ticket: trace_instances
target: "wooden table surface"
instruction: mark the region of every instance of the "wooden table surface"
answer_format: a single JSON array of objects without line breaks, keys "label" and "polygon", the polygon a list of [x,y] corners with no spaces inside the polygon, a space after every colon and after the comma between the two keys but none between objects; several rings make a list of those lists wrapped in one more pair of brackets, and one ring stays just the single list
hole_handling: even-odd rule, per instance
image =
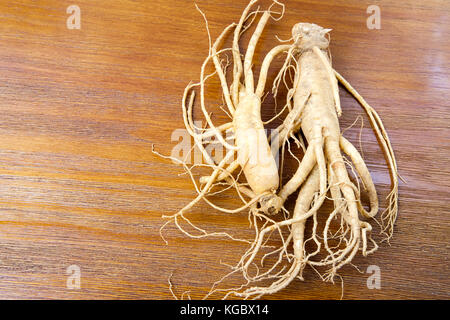
[{"label": "wooden table surface", "polygon": [[[152,154],[151,145],[164,154],[169,154],[178,141],[170,141],[174,130],[184,128],[180,104],[184,87],[191,81],[198,81],[200,67],[208,51],[208,42],[203,19],[191,1],[179,0],[100,1],[12,0],[0,3],[0,298],[125,299],[172,299],[167,283],[171,272],[175,294],[191,289],[191,298],[201,298],[212,284],[229,270],[219,262],[235,263],[246,246],[223,238],[189,239],[170,224],[162,231],[169,245],[160,238],[159,229],[164,221],[160,215],[175,213],[196,195],[180,166]],[[391,246],[383,243],[376,253],[366,258],[359,255],[353,262],[363,273],[348,265],[340,271],[344,281],[344,299],[450,299],[448,258],[449,243],[450,78],[450,2],[445,0],[375,1],[286,0],[286,12],[283,20],[269,22],[256,51],[255,66],[257,71],[265,52],[278,43],[274,35],[287,39],[294,24],[303,20],[331,28],[333,64],[381,115],[395,149],[400,173],[407,183],[400,183],[399,214]],[[265,298],[272,299],[340,299],[342,285],[322,282],[312,269],[306,268],[303,281],[296,280],[287,289]],[[233,234],[251,236],[246,213],[229,215],[214,211],[203,201],[188,213],[194,222],[210,231],[227,231]],[[364,156],[379,192],[383,209],[390,182],[386,166],[366,118],[362,135]],[[197,4],[207,16],[212,37],[216,37],[227,24],[238,20],[247,1],[225,0],[217,1],[197,0]],[[348,127],[363,111],[344,89],[340,90],[343,112],[341,127]],[[208,84],[207,102],[218,121],[225,118],[217,107],[221,103],[217,80]],[[381,29],[368,29],[366,8],[375,3],[381,8]],[[81,9],[81,29],[68,29],[66,8],[74,3]],[[367,289],[368,265],[380,266],[381,289]],[[67,288],[68,268],[74,265],[82,272],[80,289]],[[351,141],[357,143],[360,126],[360,121],[345,133]],[[263,117],[267,120],[274,111],[269,97],[263,106]],[[238,204],[236,199],[216,197],[218,203],[231,207]],[[284,174],[290,176],[296,168],[293,161]],[[274,62],[275,68],[281,66],[282,58]]]}]

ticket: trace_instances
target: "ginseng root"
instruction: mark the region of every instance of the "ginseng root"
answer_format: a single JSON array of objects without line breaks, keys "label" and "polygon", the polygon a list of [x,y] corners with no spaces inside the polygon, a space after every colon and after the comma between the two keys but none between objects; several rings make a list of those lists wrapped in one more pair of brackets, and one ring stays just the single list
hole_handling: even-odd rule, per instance
[{"label": "ginseng root", "polygon": [[[182,102],[183,118],[187,130],[193,138],[196,147],[202,154],[207,164],[196,164],[196,166],[206,166],[212,169],[211,175],[200,177],[198,186],[185,161],[171,159],[183,165],[186,171],[190,176],[198,194],[194,199],[177,213],[163,216],[168,222],[172,221],[187,235],[193,237],[212,235],[225,235],[221,233],[209,233],[193,225],[184,214],[202,199],[214,208],[226,213],[235,213],[248,209],[252,212],[260,212],[265,215],[273,214],[281,204],[277,192],[279,185],[278,168],[266,135],[261,117],[261,100],[263,96],[269,67],[275,57],[291,47],[287,45],[280,45],[274,48],[268,53],[263,62],[257,84],[255,86],[252,68],[254,52],[260,37],[269,19],[280,20],[285,6],[274,0],[268,10],[263,11],[249,42],[243,60],[239,46],[239,40],[243,32],[247,30],[261,11],[257,10],[250,12],[251,8],[258,1],[251,1],[243,12],[239,22],[228,25],[210,47],[209,54],[202,65],[199,82],[186,87]],[[220,82],[228,114],[232,121],[219,126],[214,124],[206,107],[205,98],[205,88],[207,79],[216,74]],[[216,205],[206,198],[212,193],[212,188],[224,183],[226,190],[230,187],[235,188],[243,205],[235,209],[227,209]],[[194,87],[199,87],[200,95],[200,107],[207,124],[206,128],[199,128],[194,125],[193,110],[195,95]],[[216,159],[208,153],[207,147],[212,137],[226,149],[226,156],[222,159]],[[219,56],[228,51],[232,51],[233,75],[231,84],[227,84],[226,71]],[[184,220],[202,234],[194,235],[181,228],[178,220]],[[222,42],[233,31],[232,48],[221,49]],[[214,74],[204,75],[207,66],[211,61],[215,68]],[[246,183],[239,182],[236,175],[240,171],[244,173]],[[275,5],[281,6],[281,13],[273,10]],[[234,143],[229,138],[225,133],[231,133]],[[204,18],[207,26],[206,16],[197,8]]]},{"label": "ginseng root", "polygon": [[[282,144],[289,143],[288,139],[301,129],[308,143],[305,153],[294,176],[282,186],[278,195],[282,203],[299,188],[296,204],[291,218],[265,226],[258,234],[257,238],[245,254],[236,268],[242,271],[248,282],[245,290],[234,290],[229,293],[245,298],[255,297],[276,292],[284,288],[296,277],[302,279],[302,270],[306,266],[327,268],[322,280],[331,282],[340,268],[350,263],[360,249],[364,256],[377,250],[378,246],[370,235],[372,227],[369,223],[360,219],[359,214],[364,218],[372,218],[377,214],[379,206],[375,187],[365,162],[355,147],[341,135],[338,117],[341,113],[338,88],[338,80],[354,95],[367,113],[387,160],[392,180],[392,190],[388,197],[389,205],[381,219],[385,222],[383,230],[389,239],[392,235],[393,226],[397,213],[397,197],[398,187],[396,162],[387,134],[377,113],[362,98],[332,67],[328,52],[329,39],[327,37],[329,30],[314,24],[300,23],[293,27],[292,33],[294,41],[287,59],[296,59],[285,63],[284,68],[294,63],[296,71],[292,90],[289,91],[287,99],[293,99],[292,109],[272,139],[279,139]],[[287,227],[291,230],[279,251],[279,258],[268,272],[249,277],[249,268],[254,262],[268,234],[277,229],[282,238],[281,227]],[[370,210],[365,210],[361,202],[360,190],[350,179],[342,152],[348,156],[353,163],[352,167],[360,178],[369,198]],[[334,203],[334,209],[327,218],[321,237],[317,228],[317,214],[329,192]],[[290,264],[289,270],[274,275],[270,273],[280,266],[283,254]],[[305,241],[305,223],[312,216],[314,220],[312,235]],[[272,278],[277,279],[268,286],[249,286],[253,282]],[[336,233],[331,234],[331,222],[340,217],[341,223]],[[316,248],[312,253],[306,252],[305,243],[311,240],[315,242]],[[293,247],[293,255],[287,251],[291,242]],[[338,245],[330,245],[331,237]],[[322,251],[322,258],[316,259],[319,255]],[[368,249],[370,241],[373,247]]]}]

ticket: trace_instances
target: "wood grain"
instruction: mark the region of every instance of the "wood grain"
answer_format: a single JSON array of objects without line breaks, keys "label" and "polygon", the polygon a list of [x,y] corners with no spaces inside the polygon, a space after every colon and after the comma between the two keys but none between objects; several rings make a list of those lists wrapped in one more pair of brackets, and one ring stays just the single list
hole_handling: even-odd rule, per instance
[{"label": "wood grain", "polygon": [[[151,153],[151,144],[155,144],[158,151],[168,155],[177,141],[171,141],[172,131],[183,127],[180,102],[184,87],[192,80],[197,81],[201,64],[209,48],[203,20],[191,1],[172,0],[72,1],[1,1],[0,13],[0,298],[101,299],[171,299],[167,281],[170,273],[177,295],[190,288],[192,298],[201,298],[213,283],[228,271],[220,262],[234,263],[246,246],[222,238],[188,239],[171,225],[163,231],[168,245],[160,238],[161,215],[176,212],[196,194],[187,176],[178,176],[182,168]],[[373,1],[310,1],[286,1],[286,14],[280,22],[269,22],[256,53],[256,69],[266,51],[276,43],[275,34],[286,40],[294,23],[301,21],[313,22],[333,29],[331,49],[334,67],[351,82],[383,118],[396,153],[400,173],[407,182],[400,185],[400,210],[392,245],[382,244],[376,253],[366,258],[358,256],[354,262],[364,272],[370,264],[380,266],[382,278],[381,290],[369,290],[366,285],[367,276],[350,267],[343,268],[344,299],[450,299],[450,288],[448,262],[449,236],[450,84],[450,3],[444,0],[374,1],[381,9],[381,30],[368,30],[366,9]],[[295,281],[286,289],[266,299],[340,299],[341,284],[323,283],[312,269],[306,269],[304,282]],[[201,203],[188,213],[195,222],[209,230],[228,231],[236,235],[251,236],[246,214],[224,215]],[[197,4],[207,14],[211,35],[216,36],[229,23],[238,19],[247,2],[243,0],[197,0]],[[362,133],[364,155],[382,200],[389,190],[389,176],[375,139],[366,120]],[[348,127],[362,112],[358,104],[342,89],[343,127]],[[66,268],[75,264],[81,268],[81,290],[66,289]],[[81,30],[68,30],[66,8],[75,2],[81,9]],[[210,81],[206,100],[213,106],[220,104],[218,82]],[[360,122],[345,133],[347,137],[357,144]],[[274,113],[269,98],[263,106],[265,120]],[[217,202],[231,207],[238,203],[235,199],[216,197]],[[286,170],[286,177],[295,171],[293,166]]]}]

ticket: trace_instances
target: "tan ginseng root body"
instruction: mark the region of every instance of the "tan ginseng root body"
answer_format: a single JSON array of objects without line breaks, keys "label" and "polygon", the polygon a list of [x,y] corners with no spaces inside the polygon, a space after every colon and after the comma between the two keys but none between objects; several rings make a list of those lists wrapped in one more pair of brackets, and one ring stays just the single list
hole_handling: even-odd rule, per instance
[{"label": "tan ginseng root body", "polygon": [[[198,195],[184,207],[175,214],[162,216],[168,220],[162,228],[172,221],[186,235],[195,238],[210,236],[223,236],[238,240],[225,232],[209,232],[192,224],[184,214],[200,201],[205,201],[213,208],[229,214],[239,212],[248,209],[250,214],[261,214],[261,217],[275,213],[282,204],[277,194],[279,183],[278,167],[270,147],[261,117],[261,103],[267,78],[267,73],[274,58],[288,49],[290,45],[280,45],[272,49],[266,56],[261,66],[258,79],[256,83],[253,75],[254,53],[262,32],[270,19],[279,20],[283,15],[285,6],[274,0],[269,8],[263,11],[258,8],[250,11],[257,1],[251,0],[244,10],[238,22],[227,26],[214,42],[210,41],[209,55],[205,59],[201,69],[199,82],[186,87],[182,101],[183,120],[189,134],[193,137],[196,149],[202,153],[205,164],[195,164],[213,169],[210,175],[200,177],[198,184],[185,161],[167,157],[183,165],[190,177]],[[222,90],[225,112],[232,120],[219,126],[214,124],[205,102],[206,81],[215,74],[219,78]],[[211,195],[216,195],[231,188],[235,189],[242,205],[234,210],[218,206],[207,198]],[[206,121],[206,127],[200,128],[194,124],[193,109],[195,94],[194,87],[198,87],[200,107],[203,116]],[[258,21],[246,49],[243,55],[239,45],[240,36],[249,29],[254,21]],[[213,144],[222,146],[225,150],[225,156],[221,159],[214,158],[206,149]],[[232,47],[220,49],[226,37],[232,33]],[[220,56],[231,51],[232,63],[226,63]],[[205,74],[207,65],[212,62],[215,70],[212,74]],[[227,67],[232,64],[232,76],[230,81],[226,78]],[[183,228],[179,221],[187,223],[196,233],[190,232]],[[242,171],[246,181],[238,180]],[[274,11],[274,7],[282,8],[280,12]],[[203,16],[208,27],[205,15],[197,8]]]},{"label": "tan ginseng root body", "polygon": [[[299,191],[292,218],[276,222],[260,231],[255,241],[242,258],[239,266],[248,282],[246,289],[233,291],[229,293],[246,298],[259,296],[276,292],[284,288],[296,277],[302,277],[301,273],[305,264],[316,268],[324,266],[327,270],[322,280],[332,281],[338,269],[350,262],[360,249],[364,256],[376,250],[378,246],[370,236],[372,227],[368,222],[360,220],[359,213],[365,218],[372,218],[378,213],[378,198],[371,176],[361,156],[354,146],[342,136],[338,118],[341,112],[337,78],[341,81],[357,99],[366,111],[388,161],[392,182],[392,191],[388,197],[389,205],[382,218],[387,224],[383,230],[390,239],[393,224],[397,213],[397,170],[391,145],[380,119],[376,113],[332,67],[328,54],[329,41],[326,36],[329,30],[314,24],[300,23],[295,25],[292,32],[294,41],[288,58],[295,62],[296,71],[293,87],[288,94],[288,99],[293,99],[293,107],[278,130],[278,137],[282,145],[300,129],[306,138],[308,146],[296,172],[293,177],[282,186],[278,195],[282,203],[299,188]],[[278,250],[279,258],[267,272],[250,277],[248,270],[260,250],[266,235],[280,229],[285,226],[290,228],[289,238],[283,240],[283,247]],[[361,204],[360,191],[350,179],[342,152],[349,157],[368,195],[370,203],[370,212],[366,211]],[[328,215],[321,236],[318,229],[317,215],[329,191],[335,209]],[[273,273],[281,263],[283,255],[291,264],[286,272]],[[305,224],[309,217],[313,217],[313,226],[311,236],[305,241]],[[249,287],[251,283],[270,278],[275,280],[268,286],[257,286]],[[305,242],[310,240],[315,243],[316,249],[312,252],[305,252]],[[337,217],[341,227],[332,235],[330,225]],[[293,254],[287,253],[290,241],[293,245]],[[368,240],[372,241],[372,248],[368,250]],[[334,239],[333,246],[329,241]]]},{"label": "tan ginseng root body", "polygon": [[276,163],[269,145],[263,123],[261,119],[260,112],[261,102],[259,97],[254,94],[247,94],[243,93],[240,101],[236,109],[233,119],[233,123],[235,135],[235,143],[238,148],[238,157],[237,161],[242,168],[250,188],[257,194],[261,194],[267,191],[275,192],[278,188],[279,183],[278,170]]}]

